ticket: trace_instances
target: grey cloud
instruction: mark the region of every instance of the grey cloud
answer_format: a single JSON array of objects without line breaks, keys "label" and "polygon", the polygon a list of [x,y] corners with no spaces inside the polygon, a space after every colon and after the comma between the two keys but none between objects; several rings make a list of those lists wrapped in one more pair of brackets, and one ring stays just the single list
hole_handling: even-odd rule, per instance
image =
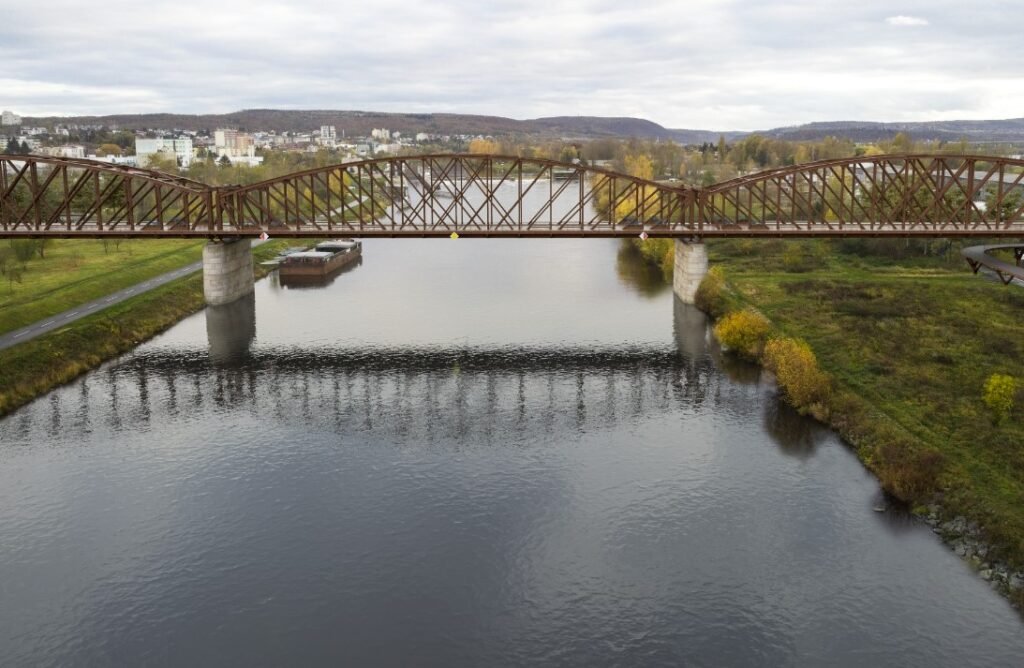
[{"label": "grey cloud", "polygon": [[[354,108],[387,111],[450,111],[498,114],[520,118],[557,114],[640,115],[670,127],[755,128],[831,119],[901,120],[1024,115],[1024,79],[1013,59],[1024,8],[1017,0],[1002,0],[969,6],[945,0],[834,2],[800,0],[766,3],[756,0],[619,1],[519,2],[349,2],[212,0],[202,3],[112,0],[98,5],[54,0],[11,6],[0,29],[0,106],[24,113],[219,112],[247,107]],[[886,24],[887,17],[902,16],[927,18],[929,25],[903,29]]]}]

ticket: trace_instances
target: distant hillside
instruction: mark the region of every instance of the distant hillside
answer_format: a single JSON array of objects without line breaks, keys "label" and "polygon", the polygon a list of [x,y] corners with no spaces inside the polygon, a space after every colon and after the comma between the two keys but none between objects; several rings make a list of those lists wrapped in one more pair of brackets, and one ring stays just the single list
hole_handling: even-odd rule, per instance
[{"label": "distant hillside", "polygon": [[[591,139],[609,137],[634,137],[646,139],[671,139],[684,144],[715,143],[721,135],[731,141],[753,133],[733,131],[670,129],[648,120],[629,117],[564,116],[522,120],[493,116],[439,113],[419,114],[329,110],[288,110],[252,109],[224,114],[185,115],[181,114],[161,114],[25,118],[26,125],[67,123],[115,125],[124,129],[158,129],[212,130],[223,126],[246,130],[305,131],[316,130],[322,125],[334,125],[341,136],[367,136],[373,128],[385,128],[405,134],[420,132],[446,135],[457,134]],[[907,123],[890,123],[853,121],[819,122],[760,131],[760,135],[789,140],[818,140],[830,135],[845,137],[861,143],[891,138],[899,132],[907,132],[916,140],[939,140],[954,141],[964,138],[971,142],[1008,142],[1024,144],[1024,118],[1004,120],[950,121]]]},{"label": "distant hillside", "polygon": [[848,138],[858,142],[868,142],[891,138],[901,132],[908,133],[914,140],[933,140],[956,141],[962,138],[970,142],[1024,142],[1024,118],[1019,119],[963,121],[946,121],[903,123],[860,122],[850,121],[818,122],[797,126],[772,129],[759,134],[781,139],[794,140],[817,140],[829,135]]},{"label": "distant hillside", "polygon": [[[285,110],[253,109],[223,114],[186,115],[182,114],[158,114],[25,118],[26,125],[44,125],[64,123],[115,125],[123,129],[152,129],[212,130],[223,126],[246,130],[305,131],[318,129],[322,125],[334,125],[339,133],[348,136],[367,136],[373,128],[383,128],[404,133],[511,135],[525,135],[574,138],[633,137],[648,139],[672,139],[686,143],[717,141],[720,133],[711,131],[671,130],[648,120],[625,117],[556,117],[522,120],[493,116],[435,113],[416,114],[327,110]],[[739,133],[725,133],[730,137]]]}]

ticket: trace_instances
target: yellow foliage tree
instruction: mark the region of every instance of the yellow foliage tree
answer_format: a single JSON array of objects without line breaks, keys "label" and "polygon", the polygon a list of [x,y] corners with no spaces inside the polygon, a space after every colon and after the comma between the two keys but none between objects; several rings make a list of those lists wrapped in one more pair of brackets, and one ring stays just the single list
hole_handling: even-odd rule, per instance
[{"label": "yellow foliage tree", "polygon": [[830,383],[827,375],[819,368],[815,355],[807,343],[799,339],[785,338],[776,338],[767,342],[764,349],[764,366],[775,374],[779,386],[790,403],[795,407],[802,410],[810,409],[816,405],[824,405],[830,393]]},{"label": "yellow foliage tree", "polygon": [[770,323],[763,315],[751,309],[746,309],[741,311],[736,311],[725,316],[715,325],[714,332],[721,344],[739,356],[755,361],[760,355],[764,346],[770,330]]},{"label": "yellow foliage tree", "polygon": [[992,414],[994,423],[999,424],[1008,416],[1013,407],[1018,387],[1016,379],[1010,375],[996,373],[991,375],[985,383],[983,398],[984,402]]},{"label": "yellow foliage tree", "polygon": [[469,152],[475,154],[491,155],[500,153],[500,146],[498,142],[482,138],[477,138],[470,141],[469,146]]},{"label": "yellow foliage tree", "polygon": [[628,175],[645,180],[653,180],[654,174],[654,169],[652,161],[647,155],[641,154],[630,154],[625,156],[625,170]]}]

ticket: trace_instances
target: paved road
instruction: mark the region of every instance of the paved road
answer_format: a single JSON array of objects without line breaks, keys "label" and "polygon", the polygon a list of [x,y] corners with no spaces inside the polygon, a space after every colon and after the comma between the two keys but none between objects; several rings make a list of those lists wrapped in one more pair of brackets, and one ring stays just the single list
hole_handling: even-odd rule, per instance
[{"label": "paved road", "polygon": [[130,298],[202,269],[202,262],[200,261],[124,289],[90,302],[77,306],[72,309],[14,331],[0,335],[0,350],[27,341],[68,324]]}]

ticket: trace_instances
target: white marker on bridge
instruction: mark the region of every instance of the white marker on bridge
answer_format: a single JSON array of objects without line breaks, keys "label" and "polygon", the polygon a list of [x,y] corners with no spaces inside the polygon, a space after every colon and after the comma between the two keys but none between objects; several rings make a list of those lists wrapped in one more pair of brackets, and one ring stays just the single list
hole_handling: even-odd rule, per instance
[{"label": "white marker on bridge", "polygon": [[648,237],[648,235],[645,230],[638,235],[641,240],[646,240]]}]

